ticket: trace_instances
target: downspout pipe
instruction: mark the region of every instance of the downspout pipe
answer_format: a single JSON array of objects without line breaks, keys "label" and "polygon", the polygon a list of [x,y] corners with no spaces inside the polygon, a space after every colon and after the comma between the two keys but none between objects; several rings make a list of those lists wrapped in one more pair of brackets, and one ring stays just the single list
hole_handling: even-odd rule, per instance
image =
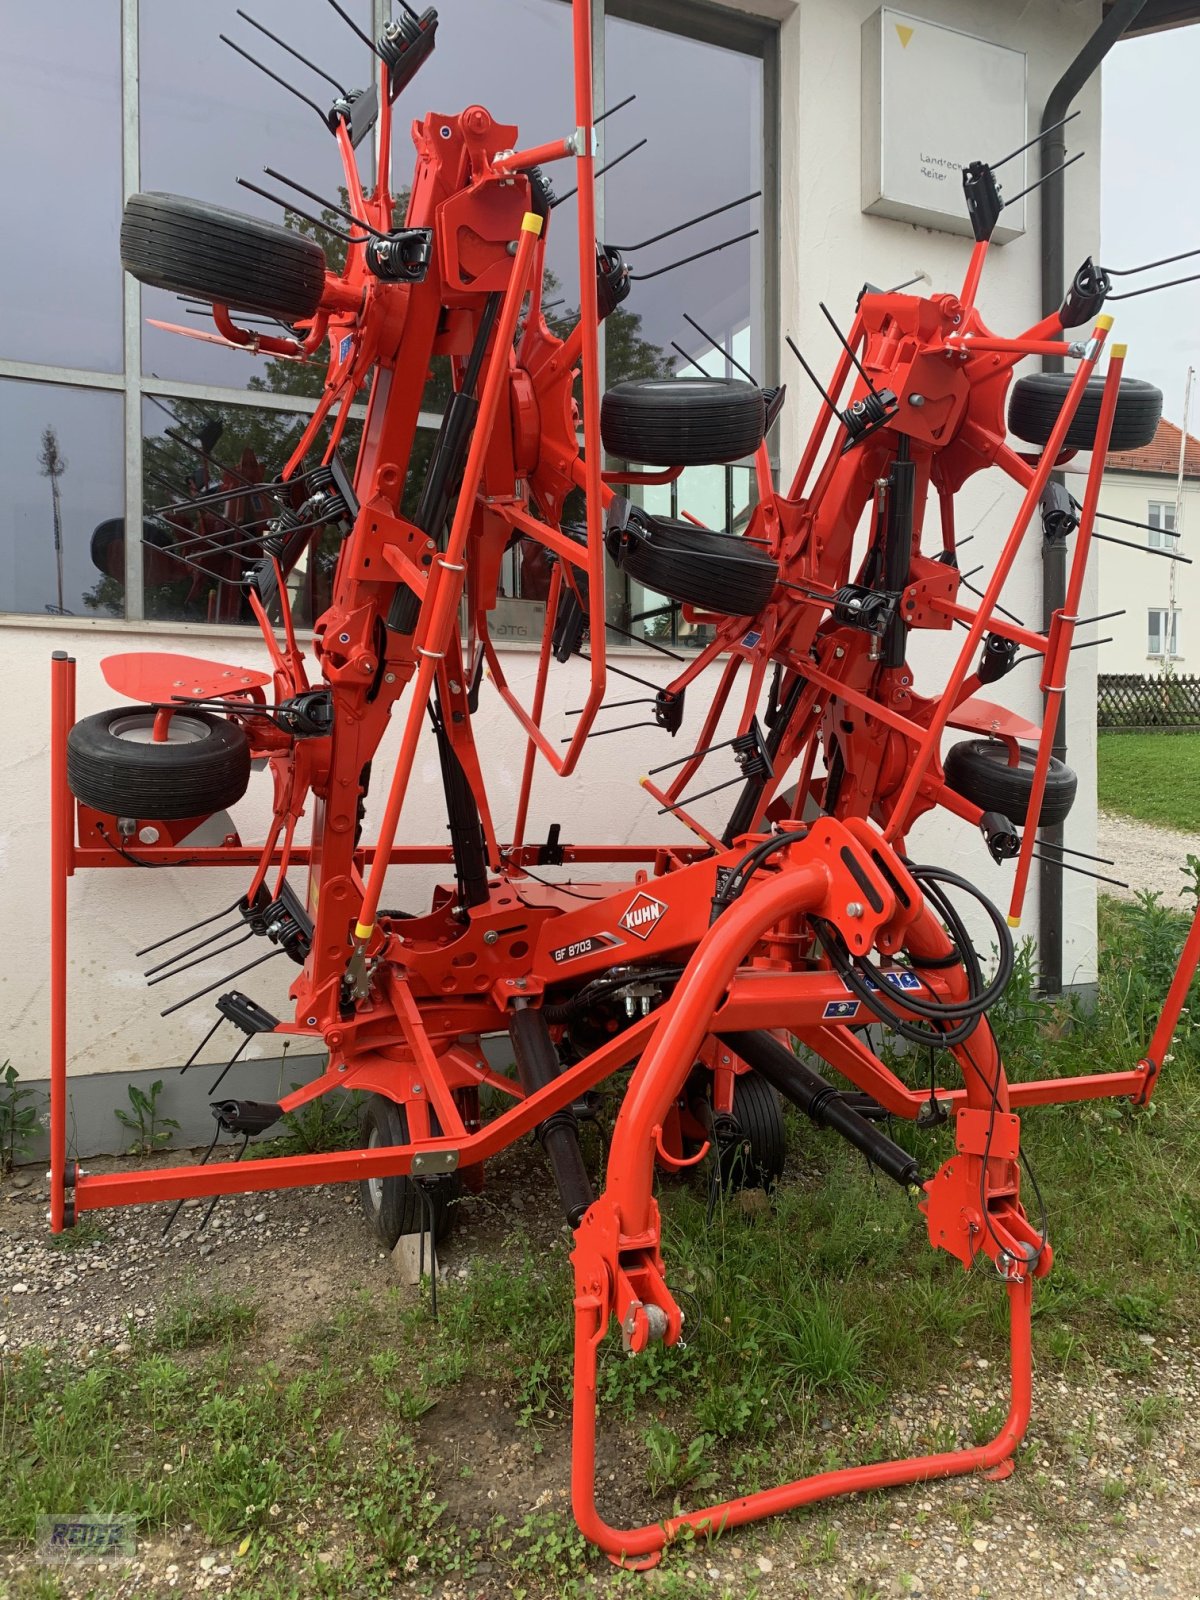
[{"label": "downspout pipe", "polygon": [[[1066,117],[1072,102],[1146,5],[1147,0],[1118,0],[1051,90],[1043,109],[1040,126],[1045,136],[1039,142],[1041,174],[1046,175],[1040,189],[1041,297],[1043,315],[1060,308],[1066,295],[1065,232],[1065,175],[1057,170],[1066,159],[1065,128],[1044,132]],[[1061,994],[1063,985],[1064,909],[1062,864],[1043,855],[1039,867],[1038,949],[1041,992],[1048,995]],[[1067,551],[1065,538],[1043,540],[1042,593],[1042,624],[1048,628],[1053,613],[1065,604],[1067,579]],[[1066,701],[1063,697],[1052,755],[1064,761],[1067,753]],[[1047,843],[1063,844],[1063,829],[1061,825],[1043,830]],[[1043,358],[1043,371],[1062,371],[1062,357]]]}]

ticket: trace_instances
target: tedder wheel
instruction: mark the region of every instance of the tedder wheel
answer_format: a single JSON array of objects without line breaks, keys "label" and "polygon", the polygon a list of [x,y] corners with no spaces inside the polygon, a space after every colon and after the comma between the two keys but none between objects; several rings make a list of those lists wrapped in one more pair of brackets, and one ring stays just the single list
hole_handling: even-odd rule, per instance
[{"label": "tedder wheel", "polygon": [[74,724],[68,736],[67,775],[69,788],[79,801],[95,810],[118,817],[170,820],[210,815],[237,802],[247,790],[251,766],[248,738],[240,724],[191,708],[171,714],[165,740],[155,741],[152,736],[156,712],[153,707],[129,705],[90,716]]},{"label": "tedder wheel", "polygon": [[650,516],[635,510],[625,531],[613,528],[608,535],[608,552],[622,571],[654,592],[707,611],[734,616],[754,616],[767,604],[778,580],[778,566],[763,549],[739,536],[704,529],[685,521]]},{"label": "tedder wheel", "polygon": [[[405,1176],[362,1179],[358,1187],[364,1215],[385,1247],[391,1251],[403,1234],[418,1234],[429,1225],[428,1211],[413,1180]],[[409,1136],[404,1107],[379,1094],[372,1094],[364,1105],[360,1125],[362,1145],[368,1149],[406,1144]],[[433,1233],[436,1241],[441,1242],[450,1231],[459,1187],[457,1176],[438,1177],[426,1190],[433,1207]]]},{"label": "tedder wheel", "polygon": [[[1034,373],[1016,380],[1009,395],[1008,424],[1012,433],[1022,440],[1043,446],[1049,439],[1072,380],[1071,373]],[[1144,380],[1121,378],[1110,440],[1110,449],[1116,451],[1141,449],[1153,440],[1161,417],[1163,397],[1159,389]],[[1088,450],[1094,445],[1103,388],[1101,378],[1088,381],[1066,437],[1065,449]]]},{"label": "tedder wheel", "polygon": [[724,464],[754,453],[766,432],[766,405],[760,388],[742,380],[702,377],[630,380],[612,388],[602,397],[601,432],[606,450],[615,457],[640,464],[664,467]]},{"label": "tedder wheel", "polygon": [[[1021,745],[1018,765],[1010,766],[1008,747],[999,740],[977,739],[959,742],[947,753],[944,765],[946,783],[950,788],[986,811],[997,811],[1014,823],[1026,825],[1037,752]],[[1077,789],[1076,772],[1053,757],[1049,766],[1039,822],[1039,826],[1053,826],[1064,821],[1071,809]]]},{"label": "tedder wheel", "polygon": [[781,1100],[776,1090],[754,1070],[738,1075],[734,1081],[733,1116],[737,1126],[737,1138],[720,1140],[720,1166],[722,1185],[726,1191],[759,1188],[771,1192],[782,1175],[786,1154],[786,1139]]},{"label": "tedder wheel", "polygon": [[309,317],[316,311],[325,287],[325,255],[320,245],[288,228],[199,200],[163,193],[137,193],[126,201],[121,230],[121,257],[124,268],[142,283],[238,309],[289,320]]}]

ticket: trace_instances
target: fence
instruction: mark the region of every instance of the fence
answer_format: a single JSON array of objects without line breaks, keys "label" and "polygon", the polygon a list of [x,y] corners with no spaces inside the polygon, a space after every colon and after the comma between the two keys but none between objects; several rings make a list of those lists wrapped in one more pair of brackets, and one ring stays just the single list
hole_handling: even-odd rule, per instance
[{"label": "fence", "polygon": [[1100,730],[1200,732],[1200,677],[1192,675],[1157,674],[1153,676],[1123,675],[1100,675],[1097,682],[1097,725]]}]

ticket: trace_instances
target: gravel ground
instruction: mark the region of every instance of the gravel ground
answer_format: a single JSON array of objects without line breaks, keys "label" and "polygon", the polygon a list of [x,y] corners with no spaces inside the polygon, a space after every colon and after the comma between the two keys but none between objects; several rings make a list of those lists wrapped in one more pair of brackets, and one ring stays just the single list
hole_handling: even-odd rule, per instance
[{"label": "gravel ground", "polygon": [[[1200,1368],[1190,1343],[1145,1335],[1152,1371],[1135,1379],[1101,1367],[1081,1367],[1066,1378],[1035,1376],[1033,1425],[1012,1477],[1002,1482],[962,1479],[813,1507],[676,1555],[662,1571],[637,1581],[643,1594],[679,1600],[706,1594],[774,1600],[873,1600],[909,1594],[941,1600],[1051,1600],[1079,1596],[1193,1600],[1200,1595]],[[0,1186],[0,1352],[60,1338],[79,1348],[127,1346],[129,1325],[147,1326],[187,1284],[239,1293],[270,1286],[270,1326],[254,1336],[279,1345],[360,1289],[382,1293],[397,1282],[384,1255],[360,1221],[349,1189],[298,1191],[223,1201],[209,1230],[197,1235],[198,1210],[188,1206],[165,1246],[160,1242],[161,1215],[139,1208],[100,1217],[104,1237],[69,1252],[49,1246],[40,1174]],[[558,1427],[532,1437],[493,1390],[467,1393],[465,1385],[421,1420],[421,1438],[446,1462],[449,1479],[460,1455],[478,1468],[479,1504],[453,1503],[453,1514],[466,1523],[502,1512],[518,1519],[534,1507],[567,1509],[569,1435]],[[130,1599],[200,1591],[225,1595],[237,1581],[234,1550],[207,1548],[192,1531],[144,1543],[134,1566],[119,1576],[90,1571],[64,1593]],[[880,1425],[901,1442],[931,1422],[956,1423],[972,1410],[1004,1401],[1005,1374],[948,1345],[945,1383],[929,1395],[896,1395]],[[503,1228],[528,1219],[526,1198],[494,1192],[490,1204],[467,1216],[444,1260],[457,1273]],[[601,1486],[615,1520],[649,1514],[633,1444],[602,1453]],[[483,1562],[472,1578],[446,1583],[435,1595],[500,1600],[509,1584]],[[0,1595],[36,1593],[25,1553],[0,1554]],[[1157,1432],[1145,1443],[1135,1433],[1130,1409],[1148,1394],[1170,1398]],[[599,1569],[595,1592],[606,1595],[617,1581]],[[841,1424],[826,1422],[835,1449]],[[396,1594],[417,1593],[401,1581]]]},{"label": "gravel ground", "polygon": [[1187,909],[1187,903],[1180,900],[1180,892],[1185,882],[1182,872],[1189,854],[1200,854],[1200,837],[1124,816],[1099,812],[1097,854],[1116,862],[1114,867],[1097,867],[1098,871],[1111,874],[1129,883],[1128,889],[1102,885],[1103,891],[1124,899],[1133,899],[1138,891],[1157,891],[1161,893],[1164,904],[1182,910]]}]

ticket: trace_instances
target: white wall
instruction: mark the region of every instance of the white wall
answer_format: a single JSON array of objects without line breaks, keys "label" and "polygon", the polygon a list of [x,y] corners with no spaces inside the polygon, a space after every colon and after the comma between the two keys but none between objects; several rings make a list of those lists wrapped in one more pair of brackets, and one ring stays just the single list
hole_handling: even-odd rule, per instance
[{"label": "white wall", "polygon": [[[969,250],[964,240],[859,213],[860,27],[874,0],[807,0],[789,11],[783,0],[763,0],[763,14],[782,16],[782,333],[791,332],[820,369],[831,369],[836,349],[816,306],[822,298],[848,323],[861,282],[893,283],[924,268],[938,289],[959,287]],[[98,674],[100,657],[119,650],[170,649],[251,665],[262,663],[261,645],[196,627],[131,628],[98,622],[68,626],[16,621],[0,625],[0,670],[15,703],[0,780],[0,903],[8,948],[2,974],[8,1051],[26,1079],[47,1075],[47,731],[49,653],[65,646],[79,659],[79,715],[116,703]],[[244,872],[81,872],[70,885],[74,936],[71,960],[70,1065],[75,1073],[166,1066],[189,1054],[213,1015],[205,1002],[163,1022],[158,1009],[187,991],[182,980],[146,993],[135,949],[231,901],[246,888]],[[687,724],[674,742],[659,730],[594,741],[575,777],[560,782],[541,767],[534,797],[534,836],[556,819],[570,840],[684,839],[683,828],[658,817],[636,781],[647,767],[689,749],[704,708],[693,690]],[[1100,0],[997,6],[982,0],[920,0],[920,13],[1025,49],[1029,55],[1030,127],[1035,129],[1046,92],[1099,20]],[[978,301],[996,330],[1017,333],[1039,315],[1036,206],[1025,237],[993,252]],[[1067,827],[1069,844],[1091,851],[1094,837],[1094,661],[1086,650],[1074,656],[1068,739],[1081,796]],[[1098,242],[1099,84],[1085,91],[1071,141],[1093,153],[1072,169],[1068,185],[1069,265]],[[1010,871],[993,866],[974,830],[940,813],[913,835],[914,855],[963,869],[1003,906]],[[973,531],[972,562],[995,559],[1019,497],[997,474],[974,479],[960,498],[960,537]],[[479,727],[503,833],[514,804],[524,746],[498,700],[485,688]],[[1066,980],[1085,984],[1095,977],[1094,895],[1089,880],[1067,877]],[[790,391],[782,429],[782,476],[788,482],[816,408],[806,382],[785,348],[780,360]],[[427,748],[417,768],[418,786],[401,829],[404,840],[436,840],[443,825],[435,757]],[[1035,529],[1006,601],[1031,626],[1040,622],[1039,535]],[[1021,667],[992,696],[1040,721],[1036,666]],[[235,815],[245,840],[261,838],[268,813],[268,780],[258,774]],[[247,977],[246,987],[261,1003],[283,1014],[288,973],[278,961]],[[917,690],[936,685],[954,642],[941,634],[919,640]],[[580,705],[586,667],[573,663],[555,670],[552,704],[557,710]],[[404,885],[395,871],[387,902],[422,907],[435,874],[415,871]],[[617,659],[657,683],[669,676],[661,659],[641,654]],[[534,658],[514,653],[507,661],[515,687],[529,684]],[[727,796],[697,807],[705,821],[726,815]],[[195,968],[194,987],[230,968]],[[1023,932],[1036,931],[1036,895],[1027,906]],[[375,768],[386,774],[395,732]],[[1001,154],[967,149],[963,160]]]},{"label": "white wall", "polygon": [[[1172,563],[1158,556],[1101,541],[1096,547],[1099,578],[1099,613],[1124,609],[1126,615],[1101,623],[1099,632],[1113,641],[1097,650],[1099,672],[1110,674],[1154,674],[1162,670],[1162,659],[1148,655],[1148,611],[1169,609],[1174,571],[1175,607],[1178,613],[1178,655],[1172,664],[1177,672],[1194,673],[1200,669],[1200,564]],[[1175,476],[1111,471],[1105,477],[1099,507],[1105,513],[1145,524],[1151,500],[1175,506],[1177,489]],[[1182,532],[1178,552],[1196,561],[1195,538],[1200,532],[1200,480],[1185,480]],[[1145,546],[1150,536],[1143,530],[1098,522],[1099,531]]]}]

